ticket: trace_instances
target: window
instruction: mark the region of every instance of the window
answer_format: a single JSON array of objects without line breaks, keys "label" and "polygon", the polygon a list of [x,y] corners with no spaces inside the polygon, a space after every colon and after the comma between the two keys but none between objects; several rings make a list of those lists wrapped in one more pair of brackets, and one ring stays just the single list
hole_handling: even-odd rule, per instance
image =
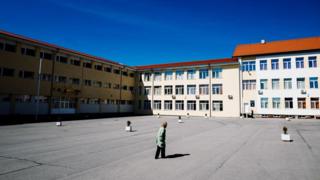
[{"label": "window", "polygon": [[187,101],[187,110],[191,110],[195,111],[196,109],[196,101]]},{"label": "window", "polygon": [[102,87],[102,82],[100,81],[93,81],[93,86],[96,87],[100,87],[98,88]]},{"label": "window", "polygon": [[304,68],[304,58],[302,57],[297,57],[296,60],[296,68]]},{"label": "window", "polygon": [[319,98],[312,98],[310,99],[311,105],[311,109],[319,109]]},{"label": "window", "polygon": [[280,81],[279,79],[272,79],[272,89],[279,89],[279,85]]},{"label": "window", "polygon": [[150,95],[151,93],[150,89],[151,91],[151,87],[147,86],[149,87],[144,87],[144,95]]},{"label": "window", "polygon": [[161,72],[155,72],[154,75],[154,80],[157,81],[161,81]]},{"label": "window", "polygon": [[187,85],[187,94],[190,95],[195,95],[196,93],[196,85]]},{"label": "window", "polygon": [[187,79],[195,79],[195,70],[188,70],[187,73]]},{"label": "window", "polygon": [[94,64],[94,69],[100,71],[102,71],[102,65],[98,64],[96,64],[95,66]]},{"label": "window", "polygon": [[243,62],[242,65],[242,71],[255,71],[256,69],[256,62],[254,61],[246,61],[248,62]]},{"label": "window", "polygon": [[199,72],[199,77],[200,79],[204,79],[208,78],[208,69],[200,69]]},{"label": "window", "polygon": [[208,95],[209,94],[208,85],[199,85],[199,94],[202,95]]},{"label": "window", "polygon": [[263,70],[267,70],[267,60],[260,60],[260,70],[262,71]]},{"label": "window", "polygon": [[165,74],[165,80],[172,80],[173,78],[172,79],[173,73],[172,71],[166,71]]},{"label": "window", "polygon": [[288,109],[292,109],[293,107],[293,98],[285,98],[285,108]]},{"label": "window", "polygon": [[318,77],[311,77],[309,78],[310,84],[310,89],[318,89]]},{"label": "window", "polygon": [[51,74],[46,74],[44,73],[40,75],[40,79],[43,81],[51,81],[52,79],[52,78]]},{"label": "window", "polygon": [[178,70],[180,71],[176,71],[176,80],[183,80],[184,71],[182,70]]},{"label": "window", "polygon": [[178,100],[175,102],[175,110],[184,110],[184,101]]},{"label": "window", "polygon": [[157,95],[161,95],[161,86],[155,86],[154,89],[154,94]]},{"label": "window", "polygon": [[138,109],[141,109],[142,106],[140,105],[142,104],[140,99],[138,102]]},{"label": "window", "polygon": [[292,79],[290,78],[285,78],[284,81],[284,89],[292,89]]},{"label": "window", "polygon": [[5,43],[5,49],[4,47],[5,51],[12,52],[16,52],[16,45],[15,44]]},{"label": "window", "polygon": [[14,75],[15,70],[10,68],[3,68],[2,71],[1,75],[4,76],[9,77],[13,77]]},{"label": "window", "polygon": [[315,56],[310,56],[312,57],[308,57],[309,67],[310,68],[316,68],[317,66],[317,57]]},{"label": "window", "polygon": [[144,100],[144,110],[151,110],[151,101],[149,100]]},{"label": "window", "polygon": [[266,109],[264,108],[268,108],[268,98],[261,98],[261,108]]},{"label": "window", "polygon": [[261,79],[260,82],[260,88],[261,90],[268,89],[267,86],[267,79]]},{"label": "window", "polygon": [[75,108],[76,103],[75,102],[74,100],[69,98],[63,97],[57,97],[53,99],[53,107],[56,108],[64,109]]},{"label": "window", "polygon": [[129,73],[130,78],[131,77],[134,77],[134,73]]},{"label": "window", "polygon": [[35,50],[34,49],[26,48],[21,48],[21,53],[22,55],[35,56]]},{"label": "window", "polygon": [[214,68],[212,71],[212,78],[221,78],[222,76],[222,68]]},{"label": "window", "polygon": [[81,63],[80,60],[74,59],[70,59],[70,64],[77,66],[80,66]]},{"label": "window", "polygon": [[222,90],[222,84],[212,84],[212,94],[222,94],[223,93]]},{"label": "window", "polygon": [[306,109],[306,98],[298,98],[298,109]]},{"label": "window", "polygon": [[114,84],[113,87],[113,89],[120,89],[120,84]]},{"label": "window", "polygon": [[280,107],[280,98],[278,97],[274,98],[272,98],[272,107],[275,109],[279,109]]},{"label": "window", "polygon": [[175,88],[175,94],[178,95],[183,95],[184,93],[184,86],[182,85],[176,85]]},{"label": "window", "polygon": [[243,80],[243,88],[242,86],[243,90],[255,90],[256,88],[256,80]]},{"label": "window", "polygon": [[70,78],[70,80],[71,84],[78,85],[80,84],[80,79],[78,78]]},{"label": "window", "polygon": [[4,42],[1,42],[0,40],[0,50],[4,50]]},{"label": "window", "polygon": [[122,75],[124,76],[128,76],[128,72],[126,71],[122,71]]},{"label": "window", "polygon": [[305,89],[305,78],[297,78],[297,89]]},{"label": "window", "polygon": [[63,56],[56,56],[56,61],[62,63],[67,64],[68,62],[67,57]]},{"label": "window", "polygon": [[67,77],[63,76],[55,76],[55,81],[59,83],[67,83]]},{"label": "window", "polygon": [[91,86],[92,85],[92,81],[90,80],[84,80],[84,85],[87,86]]},{"label": "window", "polygon": [[133,94],[134,90],[134,87],[133,86],[129,86],[129,92],[130,90]]},{"label": "window", "polygon": [[48,60],[52,60],[52,56],[53,57],[51,53],[44,52],[40,52],[40,58],[47,59]]},{"label": "window", "polygon": [[209,110],[209,101],[200,101],[199,104],[199,109],[203,111]]},{"label": "window", "polygon": [[87,60],[83,62],[83,67],[88,68],[92,68],[92,62],[88,60]]},{"label": "window", "polygon": [[108,83],[106,82],[102,84],[102,87],[105,88],[111,88],[111,83]]},{"label": "window", "polygon": [[128,86],[127,85],[123,85],[122,89],[124,90],[128,90]]},{"label": "window", "polygon": [[254,100],[250,100],[250,107],[255,107],[255,101]]},{"label": "window", "polygon": [[212,102],[213,110],[214,111],[223,111],[223,101],[214,101]]},{"label": "window", "polygon": [[164,102],[164,110],[172,110],[172,101],[167,100],[165,101]]},{"label": "window", "polygon": [[110,72],[108,73],[112,72],[112,68],[110,67],[105,67],[103,68],[105,72]]},{"label": "window", "polygon": [[271,69],[274,70],[278,70],[279,68],[279,60],[277,59],[272,59],[271,62]]},{"label": "window", "polygon": [[151,74],[149,73],[144,73],[144,81],[148,82],[148,80],[149,82],[151,78]]},{"label": "window", "polygon": [[161,101],[159,100],[155,100],[154,103],[154,105],[153,109],[157,110],[161,110]]},{"label": "window", "polygon": [[114,69],[113,72],[115,74],[120,74],[120,70],[118,69]]},{"label": "window", "polygon": [[28,79],[34,79],[34,72],[29,71],[25,71],[21,70],[19,73],[19,77],[21,78]]},{"label": "window", "polygon": [[283,61],[283,69],[291,69],[291,58],[284,58]]},{"label": "window", "polygon": [[172,93],[172,86],[164,86],[164,91],[165,95],[172,95],[173,91]]}]

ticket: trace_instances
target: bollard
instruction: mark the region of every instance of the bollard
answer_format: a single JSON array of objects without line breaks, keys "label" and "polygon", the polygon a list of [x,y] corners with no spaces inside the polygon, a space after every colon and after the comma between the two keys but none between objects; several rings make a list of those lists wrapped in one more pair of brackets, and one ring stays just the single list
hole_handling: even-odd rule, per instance
[{"label": "bollard", "polygon": [[182,123],[182,121],[181,116],[178,116],[178,123]]},{"label": "bollard", "polygon": [[287,133],[288,129],[285,125],[283,128],[283,134],[281,134],[281,140],[285,142],[292,142],[290,135],[290,134]]}]

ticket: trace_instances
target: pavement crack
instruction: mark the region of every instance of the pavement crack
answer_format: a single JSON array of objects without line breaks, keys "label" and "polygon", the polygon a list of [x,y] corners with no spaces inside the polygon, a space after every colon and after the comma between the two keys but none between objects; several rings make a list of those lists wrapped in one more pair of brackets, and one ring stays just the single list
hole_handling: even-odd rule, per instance
[{"label": "pavement crack", "polygon": [[3,173],[0,173],[0,176],[13,173],[21,171],[35,167],[40,166],[40,164],[36,164],[36,165],[31,166],[19,169],[7,172]]}]

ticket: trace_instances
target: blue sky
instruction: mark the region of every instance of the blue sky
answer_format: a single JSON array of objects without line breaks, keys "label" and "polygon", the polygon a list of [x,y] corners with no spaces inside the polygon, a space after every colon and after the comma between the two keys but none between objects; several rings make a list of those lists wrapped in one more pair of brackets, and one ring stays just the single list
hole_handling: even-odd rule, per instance
[{"label": "blue sky", "polygon": [[262,38],[268,41],[315,36],[320,36],[320,0],[280,0],[276,1],[272,0],[264,1],[256,0],[252,1],[228,0],[133,0],[33,0],[26,1],[10,0],[1,2],[0,21],[0,29],[30,37],[119,62],[129,65],[145,65],[150,64],[231,57],[236,44],[245,43],[258,43]]}]

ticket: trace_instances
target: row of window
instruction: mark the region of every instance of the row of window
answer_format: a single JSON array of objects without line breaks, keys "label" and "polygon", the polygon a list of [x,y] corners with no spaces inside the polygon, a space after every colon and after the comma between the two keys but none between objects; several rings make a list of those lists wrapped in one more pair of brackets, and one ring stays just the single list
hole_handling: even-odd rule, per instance
[{"label": "row of window", "polygon": [[[131,105],[133,104],[133,101],[129,100],[120,100],[108,99],[88,98],[81,98],[80,101],[81,104],[119,104],[126,105],[124,104]],[[17,95],[19,96],[15,96],[15,102],[26,103],[34,103],[38,101],[42,103],[48,103],[49,97],[43,96],[22,95]],[[54,97],[53,99],[53,103],[73,104],[77,103],[75,101],[75,99],[66,97]],[[4,95],[0,96],[0,102],[10,102],[10,98],[9,95]]]},{"label": "row of window", "polygon": [[[242,71],[255,71],[256,69],[256,61],[247,61],[242,63]],[[306,68],[305,67],[304,57],[296,57],[295,60],[295,65],[296,69]],[[285,69],[292,69],[292,62],[291,58],[283,58],[282,63],[282,68]],[[317,57],[315,56],[309,56],[308,59],[308,67],[311,68],[316,68],[317,66]],[[270,69],[273,70],[278,70],[279,68],[279,59],[271,59]],[[260,71],[268,70],[268,61],[266,60],[260,60],[259,63]]]},{"label": "row of window", "polygon": [[[154,73],[154,81],[161,81],[162,79],[162,74],[164,74],[164,80],[173,80],[175,77],[175,80],[192,79],[196,79],[196,70],[194,69],[189,69],[191,70],[187,70],[187,77],[185,77],[185,71],[183,70],[176,70],[175,72],[175,76],[174,78],[173,71],[157,72]],[[207,69],[199,69],[199,79],[205,79],[209,78],[209,70]],[[221,68],[216,68],[212,69],[212,78],[221,78],[222,70]],[[151,81],[151,73],[144,73],[143,80],[146,81]],[[140,74],[140,81],[142,81],[142,74]]]},{"label": "row of window", "polygon": [[[81,61],[77,58],[72,58],[69,60],[66,55],[58,55],[54,56],[53,54],[46,52],[42,52],[41,50],[40,54],[40,58],[42,58],[48,60],[53,60],[55,56],[55,61],[60,63],[67,64],[71,64],[77,66],[81,66]],[[96,64],[93,65],[93,61],[91,60],[84,60],[82,64],[83,67],[88,68],[94,68],[95,70],[108,72],[112,72],[116,74],[120,74],[120,70],[118,69],[113,69],[110,65]],[[16,52],[16,45],[0,42],[0,50],[3,50],[11,52]],[[36,56],[36,52],[35,49],[27,48],[22,46],[21,50],[21,54],[23,55],[30,56]],[[134,73],[129,73],[126,71],[122,71],[122,76],[127,76],[134,77]]]},{"label": "row of window", "polygon": [[[252,90],[256,89],[256,80],[243,80],[243,90]],[[296,88],[299,89],[306,89],[306,85],[305,80],[307,78],[302,77],[300,78],[296,78]],[[318,89],[318,77],[309,77],[309,88],[312,89]],[[292,78],[284,78],[283,81],[283,88],[286,89],[292,89],[293,87],[293,82]],[[271,89],[280,89],[280,79],[271,79]],[[268,79],[260,79],[260,88],[261,90],[265,90],[268,89]]]},{"label": "row of window", "polygon": [[[177,85],[174,87],[175,86],[168,85],[170,86],[165,86],[162,88],[162,86],[154,86],[154,95],[162,95],[162,89],[164,90],[164,95],[173,95],[173,87],[175,88],[175,95],[184,95],[185,93],[185,89],[184,85]],[[222,84],[212,84],[212,94],[223,94],[223,89]],[[203,85],[199,85],[199,95],[208,95],[209,93],[209,85],[207,84],[201,84]],[[186,88],[187,91],[186,92],[187,95],[196,95],[196,85],[187,85]],[[144,87],[144,95],[151,95],[151,87],[147,86],[148,87]],[[142,95],[142,89],[143,88],[139,87],[139,95]]]},{"label": "row of window", "polygon": [[[100,87],[107,88],[120,89],[120,84],[113,84],[113,87],[111,83],[85,79],[84,81],[83,79],[83,85],[87,86]],[[54,82],[61,83],[65,83],[63,84],[69,83],[75,85],[80,85],[81,81],[79,78],[70,77],[69,80],[66,76],[56,75],[54,77]],[[35,73],[31,71],[27,71],[21,70],[19,72],[19,77],[25,79],[35,79],[36,77]],[[15,70],[14,69],[6,68],[0,68],[0,76],[4,76],[13,77],[14,75]],[[47,81],[51,81],[52,79],[52,75],[50,74],[42,73],[40,76],[40,80]],[[127,85],[123,85],[122,88],[124,90],[128,90],[133,91],[134,89],[134,87],[132,86],[128,87]]]},{"label": "row of window", "polygon": [[[311,97],[310,100],[310,105],[311,109],[319,109],[319,98],[317,97]],[[279,97],[273,97],[272,100],[272,108],[275,109],[280,109],[281,107],[281,98]],[[284,100],[284,108],[289,109],[293,109],[293,98],[289,97],[285,97]],[[300,109],[306,109],[306,98],[297,98],[297,108]],[[261,108],[265,109],[268,108],[269,104],[269,100],[267,97],[263,97],[260,99],[261,107]]]},{"label": "row of window", "polygon": [[[175,106],[175,110],[188,110],[195,111],[197,110],[204,111],[208,111],[209,109],[209,101],[199,101],[198,104],[198,109],[197,108],[197,101],[186,101],[186,108],[184,101],[180,100],[175,100],[177,101],[174,101]],[[162,101],[158,100],[154,100],[153,106],[153,110],[173,110],[173,101],[171,100],[166,100]],[[223,101],[212,101],[212,111],[223,111]],[[151,110],[151,101],[149,100],[145,100],[144,103],[143,109],[146,110]],[[141,101],[139,101],[139,103],[138,108],[141,109]],[[163,105],[162,107],[162,103],[163,101]]]}]

